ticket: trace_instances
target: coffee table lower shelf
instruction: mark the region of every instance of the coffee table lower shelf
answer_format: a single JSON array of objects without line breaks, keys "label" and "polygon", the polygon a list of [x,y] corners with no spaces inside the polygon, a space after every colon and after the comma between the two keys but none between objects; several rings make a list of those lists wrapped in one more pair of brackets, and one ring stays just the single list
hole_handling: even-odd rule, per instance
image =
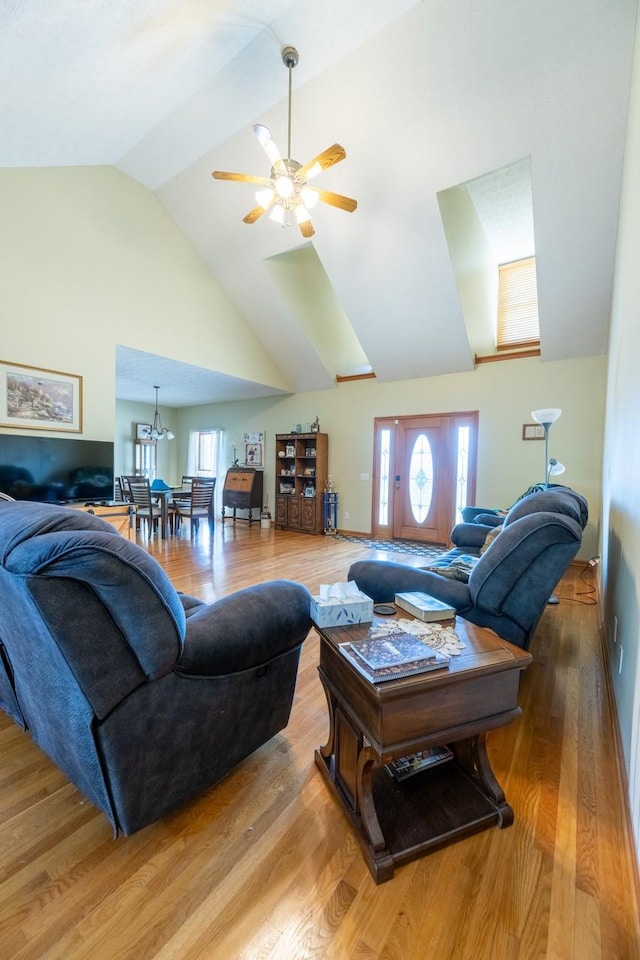
[{"label": "coffee table lower shelf", "polygon": [[513,810],[504,799],[493,801],[472,778],[454,759],[417,774],[402,782],[395,780],[382,763],[373,765],[370,781],[370,797],[365,800],[372,803],[383,842],[371,838],[361,815],[353,806],[347,793],[336,776],[334,755],[325,758],[318,749],[315,753],[315,762],[349,819],[362,847],[367,864],[376,882],[381,883],[393,877],[395,868],[493,826],[506,827],[513,823]]}]

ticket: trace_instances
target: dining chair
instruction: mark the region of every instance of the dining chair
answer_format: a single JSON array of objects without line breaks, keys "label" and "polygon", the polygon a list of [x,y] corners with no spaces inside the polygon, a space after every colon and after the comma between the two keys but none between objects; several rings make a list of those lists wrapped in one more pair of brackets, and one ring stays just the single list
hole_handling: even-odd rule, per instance
[{"label": "dining chair", "polygon": [[160,504],[154,502],[151,493],[150,484],[148,479],[143,477],[127,477],[127,484],[132,503],[136,506],[136,517],[138,522],[143,521],[146,523],[148,534],[157,528],[157,523],[160,519],[162,515],[162,509]]},{"label": "dining chair", "polygon": [[122,477],[119,476],[114,478],[114,501],[118,503],[127,502],[129,497],[128,489],[125,494],[125,485]]},{"label": "dining chair", "polygon": [[118,479],[122,491],[122,495],[125,502],[132,502],[132,499],[129,487],[130,481],[138,482],[147,479],[140,475],[121,475]]},{"label": "dining chair", "polygon": [[213,513],[212,509],[216,478],[193,478],[190,497],[186,500],[173,500],[176,511],[176,523],[178,528],[183,519],[189,519],[191,523],[191,535],[198,531],[200,519],[213,523]]}]

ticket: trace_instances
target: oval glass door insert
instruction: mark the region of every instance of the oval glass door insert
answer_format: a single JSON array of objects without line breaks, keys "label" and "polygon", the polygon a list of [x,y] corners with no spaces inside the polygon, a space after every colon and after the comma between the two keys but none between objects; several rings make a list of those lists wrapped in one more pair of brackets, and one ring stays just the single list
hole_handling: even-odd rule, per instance
[{"label": "oval glass door insert", "polygon": [[426,434],[422,433],[416,439],[412,451],[409,468],[409,496],[412,513],[417,523],[423,523],[428,514],[431,504],[433,492],[433,457],[430,443]]}]

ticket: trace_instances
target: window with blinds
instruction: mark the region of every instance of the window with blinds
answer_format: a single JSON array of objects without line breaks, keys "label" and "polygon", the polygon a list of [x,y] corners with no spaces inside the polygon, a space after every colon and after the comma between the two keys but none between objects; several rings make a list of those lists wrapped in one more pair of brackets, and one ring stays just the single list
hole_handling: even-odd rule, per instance
[{"label": "window with blinds", "polygon": [[497,324],[497,350],[508,350],[523,346],[538,345],[540,340],[537,294],[536,271],[536,256],[499,265],[498,317]]},{"label": "window with blinds", "polygon": [[197,447],[196,473],[198,476],[211,477],[216,476],[217,470],[216,471],[217,452],[219,441],[219,430],[205,431],[198,432]]}]

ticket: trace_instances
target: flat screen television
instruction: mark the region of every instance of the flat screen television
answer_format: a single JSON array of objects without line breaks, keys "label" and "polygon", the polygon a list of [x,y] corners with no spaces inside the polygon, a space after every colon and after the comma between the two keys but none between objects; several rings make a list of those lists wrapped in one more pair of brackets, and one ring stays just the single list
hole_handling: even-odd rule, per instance
[{"label": "flat screen television", "polygon": [[16,499],[60,503],[71,502],[110,502],[114,495],[114,442],[52,437],[0,434],[0,490]]}]

